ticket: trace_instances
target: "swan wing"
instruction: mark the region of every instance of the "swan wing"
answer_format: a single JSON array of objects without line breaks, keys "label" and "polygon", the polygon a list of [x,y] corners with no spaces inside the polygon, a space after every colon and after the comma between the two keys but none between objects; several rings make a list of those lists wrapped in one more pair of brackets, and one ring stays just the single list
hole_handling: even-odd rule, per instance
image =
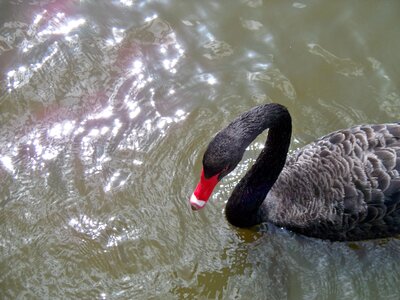
[{"label": "swan wing", "polygon": [[393,235],[393,231],[400,232],[400,123],[391,123],[376,125],[362,125],[343,130],[333,132],[300,149],[288,158],[285,167],[265,201],[268,217],[273,222],[300,232],[307,235],[338,240],[343,239],[349,240],[354,239],[373,238]]}]

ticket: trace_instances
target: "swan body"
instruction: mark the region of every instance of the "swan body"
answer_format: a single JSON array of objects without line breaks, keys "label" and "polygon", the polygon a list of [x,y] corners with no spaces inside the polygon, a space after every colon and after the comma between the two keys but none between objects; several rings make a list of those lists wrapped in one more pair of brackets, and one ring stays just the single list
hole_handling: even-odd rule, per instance
[{"label": "swan body", "polygon": [[272,103],[258,106],[244,113],[216,135],[209,145],[203,157],[203,168],[200,180],[190,200],[193,210],[204,207],[217,183],[239,163],[246,148],[261,132],[268,128],[268,136],[265,146],[254,164],[234,189],[226,205],[225,212],[228,222],[239,227],[250,227],[263,222],[270,222],[298,233],[313,237],[338,241],[371,239],[389,237],[400,234],[400,122],[375,125],[361,125],[333,132],[296,151],[287,157],[291,135],[291,116],[284,106]]}]

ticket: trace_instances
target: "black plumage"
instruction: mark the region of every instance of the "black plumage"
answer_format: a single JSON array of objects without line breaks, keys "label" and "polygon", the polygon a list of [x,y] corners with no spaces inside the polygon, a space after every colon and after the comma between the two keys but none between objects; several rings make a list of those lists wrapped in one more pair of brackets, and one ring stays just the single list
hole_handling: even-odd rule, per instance
[{"label": "black plumage", "polygon": [[329,240],[361,240],[394,236],[400,233],[400,123],[372,125],[361,125],[333,132],[298,150],[287,157],[291,134],[291,121],[290,114],[284,106],[277,104],[264,104],[256,107],[244,113],[216,135],[207,148],[203,160],[203,166],[206,178],[221,173],[220,179],[234,168],[240,160],[247,146],[264,130],[269,129],[266,144],[255,163],[235,188],[227,203],[225,211],[228,221],[238,227],[248,227],[267,221],[305,235]]}]

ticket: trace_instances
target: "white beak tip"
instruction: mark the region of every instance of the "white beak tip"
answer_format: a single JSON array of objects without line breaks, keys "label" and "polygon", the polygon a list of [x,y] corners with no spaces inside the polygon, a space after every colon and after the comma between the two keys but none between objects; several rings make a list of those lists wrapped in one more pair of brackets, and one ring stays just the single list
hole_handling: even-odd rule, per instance
[{"label": "white beak tip", "polygon": [[191,205],[192,210],[194,210],[194,211],[202,209],[206,204],[206,201],[197,199],[197,197],[193,194],[192,194],[189,201]]}]

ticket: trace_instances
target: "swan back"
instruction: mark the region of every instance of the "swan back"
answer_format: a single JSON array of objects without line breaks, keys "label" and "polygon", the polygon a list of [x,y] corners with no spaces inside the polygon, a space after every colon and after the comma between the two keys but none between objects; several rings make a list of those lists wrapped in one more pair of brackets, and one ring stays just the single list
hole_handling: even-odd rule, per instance
[{"label": "swan back", "polygon": [[287,159],[285,166],[263,204],[262,210],[268,220],[301,233],[317,237],[338,240],[358,240],[393,235],[393,231],[400,232],[400,122],[380,125],[363,125],[333,132],[298,150]]}]

